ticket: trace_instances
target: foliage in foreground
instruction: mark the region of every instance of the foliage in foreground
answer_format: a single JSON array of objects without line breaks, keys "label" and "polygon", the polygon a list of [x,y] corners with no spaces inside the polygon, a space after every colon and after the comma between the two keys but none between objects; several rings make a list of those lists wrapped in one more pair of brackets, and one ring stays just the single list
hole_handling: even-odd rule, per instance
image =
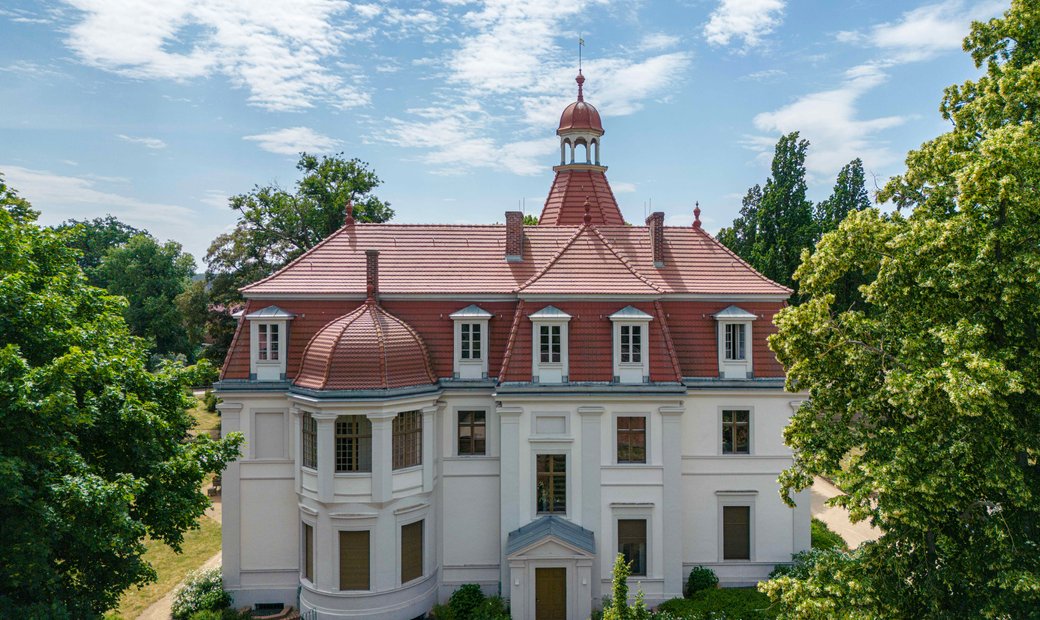
[{"label": "foliage in foreground", "polygon": [[[891,181],[879,196],[913,212],[884,216],[873,209],[851,214],[834,233],[826,234],[797,272],[805,304],[782,311],[770,343],[788,372],[788,387],[810,393],[784,434],[795,453],[795,464],[780,477],[784,494],[810,486],[815,475],[831,476],[847,494],[831,501],[848,509],[853,519],[869,519],[885,533],[880,539],[849,552],[818,553],[799,576],[788,575],[762,585],[788,618],[951,617],[1037,617],[1040,602],[1040,243],[1040,5],[1016,0],[1002,18],[975,24],[964,45],[985,73],[979,80],[947,88],[941,110],[953,129],[907,155],[907,172]],[[863,306],[848,310],[834,307],[834,285],[854,268],[868,275]]]},{"label": "foliage in foreground", "polygon": [[655,609],[657,619],[666,614],[673,618],[687,620],[768,620],[776,617],[776,613],[768,597],[752,588],[713,588],[700,591],[689,598],[677,598],[664,602]]},{"label": "foliage in foreground", "polygon": [[700,591],[710,589],[717,588],[719,581],[717,576],[714,571],[709,568],[697,566],[690,570],[684,589],[684,597],[690,598]]},{"label": "foliage in foreground", "polygon": [[38,227],[28,206],[6,189],[0,200],[0,519],[0,545],[5,559],[0,565],[0,617],[53,617],[92,618],[115,606],[123,589],[155,579],[155,571],[142,557],[146,536],[179,549],[185,530],[194,526],[210,502],[198,489],[207,473],[219,472],[236,456],[241,438],[187,440],[194,419],[186,412],[191,402],[184,389],[213,369],[163,364],[154,374],[147,369],[148,352],[143,342],[130,334],[122,315],[125,302],[87,284],[65,234]]},{"label": "foliage in foreground", "polygon": [[847,545],[842,537],[827,526],[824,522],[817,518],[812,518],[811,523],[811,547],[814,549],[830,549],[847,550]]},{"label": "foliage in foreground", "polygon": [[509,608],[506,602],[499,596],[486,597],[478,584],[464,584],[452,594],[447,605],[436,605],[432,611],[432,616],[438,620],[508,620],[510,616]]},{"label": "foliage in foreground", "polygon": [[185,581],[176,589],[171,607],[171,614],[172,620],[190,620],[200,612],[220,612],[231,607],[233,600],[231,594],[223,589],[221,568],[214,568],[203,571],[194,571],[188,575]]}]

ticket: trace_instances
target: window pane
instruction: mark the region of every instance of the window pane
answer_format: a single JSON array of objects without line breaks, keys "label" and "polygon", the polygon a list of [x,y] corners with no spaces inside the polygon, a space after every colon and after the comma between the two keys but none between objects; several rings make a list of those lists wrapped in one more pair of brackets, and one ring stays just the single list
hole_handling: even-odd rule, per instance
[{"label": "window pane", "polygon": [[641,363],[641,326],[632,326],[631,344],[631,363]]},{"label": "window pane", "polygon": [[302,450],[302,467],[317,468],[317,421],[308,413],[302,415],[301,420]]},{"label": "window pane", "polygon": [[473,324],[472,327],[471,352],[471,359],[481,359],[481,324]]},{"label": "window pane", "polygon": [[645,576],[647,572],[646,552],[647,548],[647,521],[643,519],[626,519],[618,521],[618,550],[629,564],[631,569],[631,575],[638,576]]},{"label": "window pane", "polygon": [[537,464],[536,508],[539,513],[566,513],[566,455],[537,455]]},{"label": "window pane", "polygon": [[269,328],[268,359],[272,361],[277,361],[279,358],[279,325],[273,323]]},{"label": "window pane", "polygon": [[371,449],[372,440],[371,423],[366,416],[356,415],[352,416],[340,416],[336,422],[336,472],[371,472]]},{"label": "window pane", "polygon": [[723,560],[750,560],[750,506],[723,506]]},{"label": "window pane", "polygon": [[423,521],[419,521],[401,527],[401,583],[403,584],[423,576]]},{"label": "window pane", "polygon": [[461,359],[470,359],[470,324],[461,324]]},{"label": "window pane", "polygon": [[484,411],[459,411],[458,440],[458,455],[485,455],[485,440],[486,424]]},{"label": "window pane", "polygon": [[303,524],[304,566],[303,574],[305,578],[313,583],[314,579],[314,544],[313,527],[308,524]]},{"label": "window pane", "polygon": [[265,361],[268,359],[268,351],[267,328],[267,324],[260,324],[258,327],[258,360]]},{"label": "window pane", "polygon": [[339,536],[339,550],[340,590],[370,590],[370,531],[340,531]]},{"label": "window pane", "polygon": [[540,326],[539,330],[540,334],[540,361],[543,363],[550,363],[550,343],[549,326]]},{"label": "window pane", "polygon": [[617,434],[617,455],[618,463],[646,463],[645,432],[646,418],[642,416],[622,416],[617,418],[618,429]]},{"label": "window pane", "polygon": [[722,454],[749,454],[749,446],[750,412],[746,410],[722,410]]},{"label": "window pane", "polygon": [[393,441],[393,469],[399,469],[419,465],[422,461],[422,415],[420,411],[400,412],[394,419],[392,425]]}]

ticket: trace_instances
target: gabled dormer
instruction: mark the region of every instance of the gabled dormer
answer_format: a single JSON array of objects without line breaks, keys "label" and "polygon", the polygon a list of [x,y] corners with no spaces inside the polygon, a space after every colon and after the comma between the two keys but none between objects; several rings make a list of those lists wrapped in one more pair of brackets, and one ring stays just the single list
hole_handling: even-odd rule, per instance
[{"label": "gabled dormer", "polygon": [[547,306],[529,316],[533,326],[532,341],[532,381],[540,383],[567,383],[569,374],[568,324],[571,318],[569,314],[553,306]]},{"label": "gabled dormer", "polygon": [[613,375],[616,382],[632,384],[649,382],[650,367],[647,343],[648,339],[649,323],[653,320],[652,316],[632,306],[627,306],[609,316],[613,326]]},{"label": "gabled dormer", "polygon": [[719,361],[719,377],[729,379],[743,379],[753,377],[752,332],[752,323],[758,316],[734,305],[732,305],[712,315],[717,320],[717,330]]},{"label": "gabled dormer", "polygon": [[488,377],[489,321],[494,315],[475,305],[471,305],[449,315],[454,323],[454,353],[453,376],[459,379],[483,379]]},{"label": "gabled dormer", "polygon": [[295,315],[273,305],[245,315],[245,319],[249,322],[250,344],[250,379],[258,381],[280,381],[285,379],[289,323]]}]

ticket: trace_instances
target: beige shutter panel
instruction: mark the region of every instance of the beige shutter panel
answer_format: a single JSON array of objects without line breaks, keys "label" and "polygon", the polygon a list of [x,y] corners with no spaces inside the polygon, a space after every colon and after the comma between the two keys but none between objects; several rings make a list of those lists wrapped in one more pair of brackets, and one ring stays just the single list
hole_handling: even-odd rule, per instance
[{"label": "beige shutter panel", "polygon": [[339,590],[370,590],[370,531],[343,531],[339,532],[340,584]]},{"label": "beige shutter panel", "polygon": [[750,560],[750,506],[723,506],[723,560]]},{"label": "beige shutter panel", "polygon": [[418,521],[401,527],[401,583],[403,584],[423,576],[423,521]]}]

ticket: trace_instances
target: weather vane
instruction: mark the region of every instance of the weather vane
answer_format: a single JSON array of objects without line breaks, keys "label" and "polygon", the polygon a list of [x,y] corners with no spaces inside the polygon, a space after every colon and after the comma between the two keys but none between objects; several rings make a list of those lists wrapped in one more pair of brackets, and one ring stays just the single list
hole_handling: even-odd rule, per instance
[{"label": "weather vane", "polygon": [[585,44],[584,40],[579,33],[579,73],[581,73],[582,67],[582,48]]}]

